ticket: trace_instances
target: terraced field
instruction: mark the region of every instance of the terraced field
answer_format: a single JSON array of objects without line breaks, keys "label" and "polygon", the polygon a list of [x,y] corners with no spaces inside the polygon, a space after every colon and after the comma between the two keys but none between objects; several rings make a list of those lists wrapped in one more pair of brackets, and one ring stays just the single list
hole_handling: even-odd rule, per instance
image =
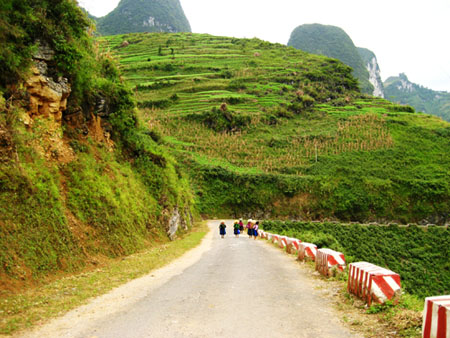
[{"label": "terraced field", "polygon": [[239,39],[196,34],[147,34],[143,33],[100,38],[100,46],[118,59],[126,81],[134,89],[142,120],[147,124],[153,137],[172,149],[173,154],[190,173],[195,183],[201,212],[211,215],[229,215],[258,210],[260,215],[312,218],[334,217],[352,220],[381,220],[445,222],[448,217],[449,204],[450,160],[448,156],[450,125],[441,120],[386,101],[360,94],[350,68],[335,60],[308,54],[292,48],[255,39]]}]

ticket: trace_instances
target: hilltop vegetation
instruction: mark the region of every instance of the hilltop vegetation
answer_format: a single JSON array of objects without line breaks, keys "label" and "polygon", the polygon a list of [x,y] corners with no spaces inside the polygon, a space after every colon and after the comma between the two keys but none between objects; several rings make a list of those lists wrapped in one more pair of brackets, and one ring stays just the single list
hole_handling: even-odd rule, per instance
[{"label": "hilltop vegetation", "polygon": [[389,77],[384,83],[386,95],[386,98],[393,102],[410,105],[419,111],[438,116],[447,121],[450,121],[450,93],[446,92],[441,92],[432,90],[411,82],[410,82],[405,74],[401,74],[397,77]]},{"label": "hilltop vegetation", "polygon": [[369,74],[358,50],[349,36],[339,27],[317,24],[305,24],[294,29],[287,45],[314,54],[323,55],[340,60],[349,66],[353,68],[353,74],[359,81],[361,89],[363,93],[372,94],[374,89],[372,84],[369,81]]},{"label": "hilltop vegetation", "polygon": [[[413,108],[397,105],[360,94],[350,68],[336,60],[309,54],[292,48],[255,39],[238,39],[195,34],[131,34],[100,39],[103,47],[111,50],[119,59],[124,76],[135,92],[142,118],[151,132],[158,136],[159,142],[169,148],[193,179],[200,212],[208,216],[249,214],[258,217],[293,217],[307,219],[339,218],[343,220],[362,221],[372,220],[385,221],[445,223],[448,219],[450,198],[449,177],[450,159],[446,155],[450,147],[450,125],[431,116],[415,113]],[[129,46],[121,47],[123,41],[129,42]]]},{"label": "hilltop vegetation", "polygon": [[104,17],[99,18],[95,18],[97,25],[97,31],[103,35],[110,35],[137,32],[191,32],[191,27],[185,15],[179,0],[147,0],[143,1],[135,0],[121,0],[116,8],[110,13]]},{"label": "hilltop vegetation", "polygon": [[135,252],[155,241],[168,241],[167,231],[175,216],[179,226],[187,230],[192,221],[193,197],[188,181],[173,158],[138,121],[133,93],[125,86],[111,57],[98,51],[88,32],[92,27],[74,1],[66,0],[53,1],[7,0],[0,3],[0,63],[2,70],[0,77],[0,248],[0,297],[5,295],[26,283],[31,283],[57,271],[77,271],[87,265],[95,265],[105,257],[115,257]]}]

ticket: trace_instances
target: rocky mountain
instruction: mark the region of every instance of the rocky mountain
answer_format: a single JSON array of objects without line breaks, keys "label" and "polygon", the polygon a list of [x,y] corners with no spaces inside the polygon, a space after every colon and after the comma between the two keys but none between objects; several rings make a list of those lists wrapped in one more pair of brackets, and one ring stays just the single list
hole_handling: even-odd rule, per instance
[{"label": "rocky mountain", "polygon": [[104,17],[97,19],[97,30],[100,34],[105,35],[125,34],[135,32],[191,32],[191,27],[185,15],[179,0],[121,0],[116,9]]},{"label": "rocky mountain", "polygon": [[370,94],[374,94],[374,87],[369,80],[370,76],[365,64],[357,48],[345,31],[338,27],[328,25],[314,24],[305,24],[295,28],[291,35],[288,45],[314,54],[324,55],[333,58],[339,59],[347,65],[353,68],[353,75],[359,80],[361,89],[365,93]]},{"label": "rocky mountain", "polygon": [[374,88],[373,95],[377,97],[381,97],[384,98],[384,88],[379,65],[376,56],[373,52],[368,49],[358,47],[357,49],[369,73],[369,80],[371,84],[372,84]]},{"label": "rocky mountain", "polygon": [[450,121],[450,93],[442,91],[435,91],[414,83],[410,82],[406,75],[402,73],[397,77],[389,77],[384,83],[386,98],[391,101],[403,104],[407,104],[413,106],[416,110],[441,117],[445,120]]}]

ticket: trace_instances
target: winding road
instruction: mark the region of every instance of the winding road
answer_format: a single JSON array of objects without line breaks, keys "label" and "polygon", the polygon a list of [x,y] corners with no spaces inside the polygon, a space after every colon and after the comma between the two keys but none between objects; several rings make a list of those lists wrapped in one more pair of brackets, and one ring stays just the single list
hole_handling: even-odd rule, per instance
[{"label": "winding road", "polygon": [[360,337],[341,324],[329,300],[320,295],[306,269],[300,269],[295,260],[265,241],[249,239],[246,235],[236,238],[231,234],[232,222],[227,222],[228,235],[222,240],[218,233],[218,221],[210,221],[209,225],[212,230],[205,238],[200,246],[192,250],[175,262],[144,277],[131,282],[77,309],[39,329],[29,333],[25,337],[134,337],[247,337],[306,337],[310,338],[331,337]]}]

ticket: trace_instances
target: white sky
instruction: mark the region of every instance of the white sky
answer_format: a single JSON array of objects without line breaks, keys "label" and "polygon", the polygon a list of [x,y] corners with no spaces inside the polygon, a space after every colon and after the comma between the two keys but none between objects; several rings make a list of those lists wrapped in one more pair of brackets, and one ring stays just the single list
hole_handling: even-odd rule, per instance
[{"label": "white sky", "polygon": [[[264,40],[286,44],[293,29],[302,24],[317,23],[342,27],[352,39],[356,46],[371,49],[377,56],[383,80],[390,76],[395,76],[402,72],[406,74],[411,81],[432,89],[450,91],[450,0],[286,0],[180,0],[193,32],[225,36],[259,38]],[[117,6],[120,0],[79,0],[80,4],[95,16],[104,16]]]}]

